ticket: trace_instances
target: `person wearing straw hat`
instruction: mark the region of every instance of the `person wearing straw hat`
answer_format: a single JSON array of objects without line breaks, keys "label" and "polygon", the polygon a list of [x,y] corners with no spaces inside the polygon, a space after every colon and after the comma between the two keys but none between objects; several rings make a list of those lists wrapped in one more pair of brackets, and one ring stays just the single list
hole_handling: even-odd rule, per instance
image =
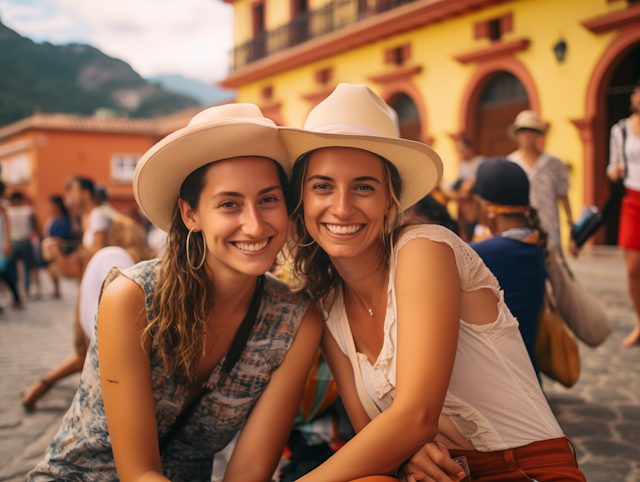
[{"label": "person wearing straw hat", "polygon": [[230,104],[207,109],[195,116],[188,125],[165,138],[147,152],[137,166],[133,183],[135,198],[149,220],[170,235],[164,258],[144,262],[122,272],[114,268],[104,282],[95,328],[78,392],[44,458],[28,476],[29,481],[75,480],[94,481],[211,481],[213,457],[244,427],[224,479],[228,481],[269,482],[286,443],[320,339],[323,326],[316,310],[302,296],[292,294],[285,284],[265,273],[270,269],[288,236],[287,172],[291,164],[274,122],[263,117],[258,107],[248,104]]},{"label": "person wearing straw hat", "polygon": [[[542,140],[547,128],[536,113],[527,109],[518,114],[513,124],[508,127],[507,132],[510,138],[518,143],[518,150],[508,155],[507,159],[516,163],[526,172],[530,183],[530,196],[531,206],[537,210],[543,229],[548,233],[547,248],[561,251],[560,222],[558,207],[558,200],[563,204],[570,232],[573,225],[573,220],[570,205],[567,194],[569,186],[566,167],[559,159],[541,150]],[[579,250],[570,236],[568,244],[571,254],[576,256]]]},{"label": "person wearing straw hat", "polygon": [[367,86],[342,84],[310,113],[303,129],[279,128],[292,162],[292,262],[303,289],[315,299],[325,321],[322,347],[357,435],[325,463],[299,480],[306,482],[334,480],[346,481],[364,477],[393,481],[381,475],[397,472],[402,481],[460,479],[466,474],[450,457],[466,456],[474,481],[521,481],[523,472],[541,482],[555,480],[584,481],[569,444],[544,397],[515,321],[508,309],[497,281],[476,253],[450,230],[437,225],[403,226],[402,213],[434,188],[442,176],[443,164],[436,151],[421,143],[398,138],[384,101]]}]

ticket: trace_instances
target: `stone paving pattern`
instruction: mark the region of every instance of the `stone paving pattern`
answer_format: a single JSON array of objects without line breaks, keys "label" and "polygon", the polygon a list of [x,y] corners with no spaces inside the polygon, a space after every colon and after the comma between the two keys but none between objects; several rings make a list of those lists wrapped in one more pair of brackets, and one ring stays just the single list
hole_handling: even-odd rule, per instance
[{"label": "stone paving pattern", "polygon": [[[618,252],[593,255],[586,254],[576,261],[569,261],[577,277],[603,304],[612,321],[614,330],[610,338],[596,350],[580,345],[582,367],[581,378],[575,386],[568,389],[548,379],[543,380],[544,390],[563,429],[576,445],[579,463],[589,482],[640,482],[640,348],[622,349],[619,342],[634,327],[635,317],[627,292],[623,260]],[[78,288],[75,282],[68,280],[62,284],[63,300],[46,299],[26,302],[24,310],[16,311],[9,308],[10,300],[8,293],[0,293],[0,305],[5,306],[4,314],[0,315],[0,482],[22,482],[27,472],[41,459],[75,393],[79,378],[78,374],[55,385],[39,402],[35,411],[25,412],[20,403],[20,393],[29,383],[40,378],[52,367],[72,352],[72,313]],[[51,293],[51,287],[43,282],[45,293]],[[46,274],[40,277],[46,282]]]},{"label": "stone paving pattern", "polygon": [[579,342],[581,358],[581,375],[576,385],[569,389],[549,379],[543,379],[543,387],[552,408],[565,432],[576,446],[579,464],[589,482],[640,482],[640,347],[622,348],[620,344],[623,337],[629,333],[636,322],[636,316],[627,292],[626,274],[622,256],[615,255],[585,256],[576,261],[568,260],[576,276],[583,284],[603,305],[613,325],[613,332],[604,344],[594,349]]}]

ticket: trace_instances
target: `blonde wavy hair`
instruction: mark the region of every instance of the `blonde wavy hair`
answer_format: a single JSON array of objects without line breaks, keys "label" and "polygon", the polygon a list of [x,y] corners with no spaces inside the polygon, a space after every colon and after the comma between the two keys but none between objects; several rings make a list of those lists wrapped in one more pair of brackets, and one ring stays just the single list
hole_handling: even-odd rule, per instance
[{"label": "blonde wavy hair", "polygon": [[131,256],[135,263],[151,259],[152,257],[151,251],[147,245],[146,240],[146,233],[144,227],[137,223],[129,217],[123,214],[116,217],[112,222],[107,233],[107,245],[119,247],[123,249]]},{"label": "blonde wavy hair", "polygon": [[[202,232],[192,233],[190,239],[189,252],[191,263],[187,259],[187,239],[189,232],[183,221],[178,205],[176,204],[167,243],[166,251],[159,266],[158,277],[151,306],[152,318],[143,333],[142,340],[148,335],[157,340],[157,350],[165,365],[165,375],[176,375],[184,383],[190,384],[195,380],[197,365],[203,353],[205,341],[205,331],[209,315],[213,309],[213,296],[210,270],[206,263],[199,269],[194,269],[206,254]],[[187,203],[192,210],[197,211],[201,193],[205,186],[207,173],[213,162],[194,171],[186,178],[181,187],[179,197]],[[289,201],[287,178],[281,166],[274,162],[278,170],[278,175],[283,189],[285,201]]]},{"label": "blonde wavy hair", "polygon": [[[316,151],[311,151],[303,156],[294,164],[290,183],[292,195],[292,209],[290,229],[291,233],[291,240],[288,247],[290,254],[290,268],[296,281],[295,289],[304,291],[314,299],[322,298],[343,281],[335,269],[328,255],[310,236],[306,230],[304,215],[303,195],[311,154]],[[383,157],[378,156],[382,165],[385,185],[388,197],[395,208],[391,211],[395,213],[392,220],[385,217],[384,226],[380,234],[380,256],[386,268],[394,246],[404,227],[404,215],[402,207],[399,201],[402,191],[402,181],[396,167]]]}]

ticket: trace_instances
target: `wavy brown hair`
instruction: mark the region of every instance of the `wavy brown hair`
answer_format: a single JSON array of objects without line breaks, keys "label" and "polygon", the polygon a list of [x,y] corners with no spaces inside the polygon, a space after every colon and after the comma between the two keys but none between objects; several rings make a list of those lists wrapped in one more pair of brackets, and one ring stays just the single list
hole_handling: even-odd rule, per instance
[{"label": "wavy brown hair", "polygon": [[[205,340],[205,330],[209,315],[213,308],[212,278],[206,263],[199,269],[193,269],[187,260],[186,243],[189,232],[182,219],[180,209],[176,203],[165,255],[160,263],[154,297],[151,306],[153,316],[142,336],[150,335],[157,340],[157,350],[165,365],[165,375],[176,375],[184,383],[190,384],[194,381],[198,363],[203,353]],[[186,178],[181,187],[179,197],[187,203],[192,210],[197,211],[201,194],[205,186],[207,173],[213,162],[194,171]],[[205,249],[202,232],[191,234],[189,253],[193,264],[197,266],[205,254]],[[277,168],[288,212],[289,202],[287,177],[280,165],[274,162]]]},{"label": "wavy brown hair", "polygon": [[[322,298],[343,281],[335,269],[328,255],[308,234],[305,226],[303,196],[310,158],[313,151],[301,157],[294,165],[291,177],[290,186],[292,195],[291,232],[290,250],[293,273],[299,284],[296,288],[306,292],[314,299]],[[382,165],[385,185],[388,197],[395,207],[395,215],[393,220],[385,219],[385,224],[380,234],[380,255],[387,268],[393,246],[402,232],[404,218],[402,208],[399,201],[402,191],[402,182],[397,168],[385,158],[378,156]]]}]

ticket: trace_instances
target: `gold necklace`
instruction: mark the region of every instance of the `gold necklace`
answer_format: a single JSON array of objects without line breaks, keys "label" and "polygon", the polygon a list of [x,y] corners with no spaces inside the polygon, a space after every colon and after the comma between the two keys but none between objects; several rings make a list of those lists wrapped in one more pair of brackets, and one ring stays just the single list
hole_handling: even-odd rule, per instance
[{"label": "gold necklace", "polygon": [[380,259],[379,263],[375,266],[374,270],[365,276],[361,278],[357,279],[350,279],[343,276],[344,279],[351,282],[358,282],[363,280],[374,274],[375,272],[380,266],[382,262],[382,259]]},{"label": "gold necklace", "polygon": [[372,301],[370,308],[368,310],[370,316],[373,317],[374,315],[373,309],[373,305],[378,297],[381,287],[382,287],[384,278],[385,270],[383,270],[379,285],[376,293]]},{"label": "gold necklace", "polygon": [[[373,306],[377,298],[383,283],[385,272],[385,270],[383,270],[379,285],[373,298],[370,307],[368,308],[368,312],[371,317],[375,316],[374,315]],[[366,309],[366,305],[358,295],[357,295],[354,290],[354,295],[365,307]]]}]

